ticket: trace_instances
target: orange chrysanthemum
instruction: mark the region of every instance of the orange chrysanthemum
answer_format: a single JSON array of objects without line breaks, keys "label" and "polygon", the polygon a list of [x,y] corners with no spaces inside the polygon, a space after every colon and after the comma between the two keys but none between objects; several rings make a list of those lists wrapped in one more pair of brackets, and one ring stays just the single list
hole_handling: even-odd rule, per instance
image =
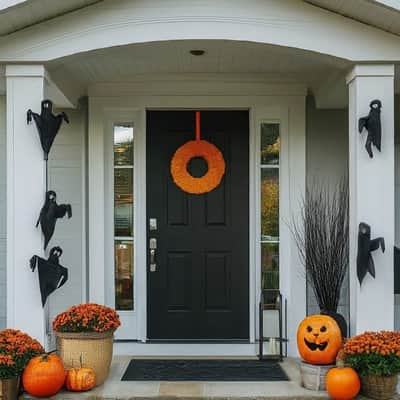
[{"label": "orange chrysanthemum", "polygon": [[351,366],[355,368],[361,375],[388,375],[400,373],[400,332],[388,331],[382,331],[380,332],[366,332],[347,340],[344,346],[345,361]]},{"label": "orange chrysanthemum", "polygon": [[56,317],[53,322],[53,329],[57,332],[104,332],[115,331],[120,325],[120,320],[118,315],[114,309],[101,305],[90,303],[73,306]]},{"label": "orange chrysanthemum", "polygon": [[18,330],[11,329],[7,329],[0,332],[0,379],[5,379],[20,375],[31,358],[40,354],[44,353],[44,349],[39,342],[28,335]]},{"label": "orange chrysanthemum", "polygon": [[[211,191],[219,185],[225,172],[225,162],[222,154],[216,146],[205,140],[193,140],[187,142],[176,151],[172,159],[170,168],[172,177],[176,185],[186,192],[192,194],[203,194]],[[194,177],[188,172],[187,167],[190,160],[196,157],[201,157],[207,162],[208,170],[204,176],[200,177]]]}]

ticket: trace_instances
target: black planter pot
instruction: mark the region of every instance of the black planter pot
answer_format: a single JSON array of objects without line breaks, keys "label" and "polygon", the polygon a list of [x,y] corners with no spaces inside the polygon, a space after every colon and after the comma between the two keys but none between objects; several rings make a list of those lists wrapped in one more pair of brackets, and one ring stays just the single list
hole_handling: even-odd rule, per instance
[{"label": "black planter pot", "polygon": [[342,339],[347,338],[348,328],[347,323],[343,315],[334,311],[331,311],[321,310],[321,314],[323,315],[327,315],[334,319],[337,323],[341,331],[342,337]]}]

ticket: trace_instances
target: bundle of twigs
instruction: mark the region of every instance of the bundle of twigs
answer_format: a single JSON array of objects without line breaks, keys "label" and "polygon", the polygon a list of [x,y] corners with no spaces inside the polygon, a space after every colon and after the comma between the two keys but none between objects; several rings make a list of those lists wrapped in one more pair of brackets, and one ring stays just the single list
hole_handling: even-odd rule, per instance
[{"label": "bundle of twigs", "polygon": [[293,233],[306,273],[306,277],[312,288],[321,311],[328,311],[337,312],[343,282],[346,276],[349,260],[349,193],[347,180],[343,179],[332,189],[320,183],[315,183],[306,189],[306,196],[302,200],[301,215],[299,219],[293,219]]}]

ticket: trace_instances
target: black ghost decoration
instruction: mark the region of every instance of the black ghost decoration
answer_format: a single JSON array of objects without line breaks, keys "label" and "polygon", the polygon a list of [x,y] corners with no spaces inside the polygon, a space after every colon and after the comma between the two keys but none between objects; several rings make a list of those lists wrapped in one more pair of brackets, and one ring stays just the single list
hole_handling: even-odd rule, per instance
[{"label": "black ghost decoration", "polygon": [[361,134],[364,128],[368,131],[367,139],[365,147],[370,157],[373,158],[372,144],[381,152],[381,112],[382,104],[380,100],[373,100],[370,104],[370,111],[368,116],[359,119],[359,131]]},{"label": "black ghost decoration", "polygon": [[70,219],[72,216],[72,209],[70,204],[64,204],[58,205],[56,201],[57,196],[55,191],[47,191],[46,196],[45,203],[42,208],[37,222],[36,227],[40,224],[45,239],[44,248],[45,250],[54,233],[55,228],[57,219],[62,218],[67,214]]},{"label": "black ghost decoration", "polygon": [[68,278],[68,269],[59,264],[59,259],[63,252],[63,250],[59,247],[53,247],[50,251],[49,258],[46,260],[36,255],[30,259],[30,267],[33,272],[38,265],[38,271],[42,305],[44,308],[48,296],[67,282]]},{"label": "black ghost decoration", "polygon": [[38,131],[42,148],[44,152],[44,159],[46,162],[46,192],[48,189],[48,171],[47,167],[48,155],[55,138],[60,128],[61,124],[63,120],[69,123],[69,120],[66,114],[63,112],[57,115],[52,114],[53,103],[49,100],[43,100],[41,104],[41,114],[34,113],[30,108],[27,112],[27,123],[31,122],[33,117]]},{"label": "black ghost decoration", "polygon": [[363,280],[368,272],[375,278],[375,267],[371,252],[376,250],[381,247],[383,253],[385,250],[385,241],[382,237],[371,240],[371,229],[369,225],[363,222],[359,224],[358,242],[357,265],[357,275],[361,286]]},{"label": "black ghost decoration", "polygon": [[43,100],[41,104],[41,114],[34,113],[32,110],[28,110],[27,115],[27,123],[31,122],[33,117],[37,127],[39,134],[40,140],[44,153],[44,158],[47,162],[49,152],[63,120],[69,123],[69,120],[66,114],[63,112],[57,115],[52,114],[53,103],[49,100]]}]

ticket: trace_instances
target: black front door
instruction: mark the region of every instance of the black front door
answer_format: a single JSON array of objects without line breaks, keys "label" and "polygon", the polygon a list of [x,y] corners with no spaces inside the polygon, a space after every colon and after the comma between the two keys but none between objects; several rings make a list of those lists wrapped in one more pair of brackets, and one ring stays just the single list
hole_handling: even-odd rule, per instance
[{"label": "black front door", "polygon": [[[247,111],[201,111],[201,137],[217,146],[225,159],[226,170],[221,182],[213,191],[200,195],[186,193],[173,182],[170,170],[171,159],[178,148],[195,137],[195,111],[147,111],[147,220],[148,262],[147,266],[148,298],[148,339],[190,340],[249,339],[249,137],[249,116]],[[193,158],[186,167],[192,176],[201,177],[207,172],[207,164],[202,158]],[[155,266],[151,267],[150,242],[156,247],[153,259]],[[150,219],[154,222],[151,228]]]}]

